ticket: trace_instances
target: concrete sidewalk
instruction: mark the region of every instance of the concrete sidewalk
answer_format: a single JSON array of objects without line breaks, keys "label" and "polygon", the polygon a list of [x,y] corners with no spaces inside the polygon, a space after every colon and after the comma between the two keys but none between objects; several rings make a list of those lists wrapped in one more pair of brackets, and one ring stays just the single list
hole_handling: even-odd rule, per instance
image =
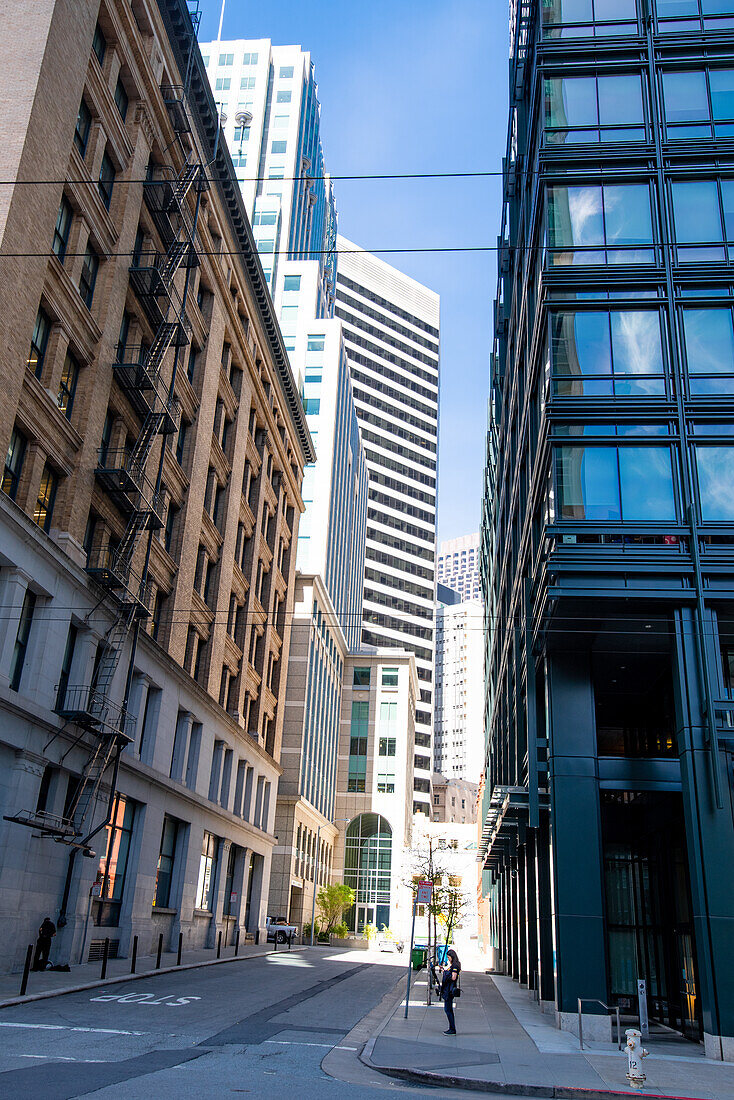
[{"label": "concrete sidewalk", "polygon": [[[462,971],[462,996],[455,1004],[457,1036],[444,1035],[448,1023],[441,1002],[426,1007],[426,975],[422,971],[412,989],[407,1021],[404,1017],[404,997],[365,1046],[361,1056],[365,1064],[384,1073],[426,1083],[490,1092],[590,1100],[609,1100],[610,1094],[637,1094],[626,1081],[627,1057],[614,1043],[593,1042],[582,1053],[576,1037],[560,1030],[511,979]],[[643,1063],[647,1078],[643,1096],[694,1097],[703,1100],[731,1100],[734,1095],[734,1065],[705,1060],[700,1046],[674,1037],[646,1042],[650,1055]]]},{"label": "concrete sidewalk", "polygon": [[[106,979],[101,979],[101,962],[86,963],[73,966],[69,972],[47,971],[30,973],[26,995],[21,997],[19,993],[23,974],[17,973],[0,975],[0,1008],[103,985],[135,980],[161,973],[240,961],[275,953],[274,944],[240,945],[236,958],[233,946],[223,947],[218,960],[216,948],[183,951],[180,968],[176,964],[177,952],[162,952],[160,969],[156,968],[156,955],[137,956],[135,975],[130,974],[131,958],[108,959]],[[288,945],[278,945],[277,954],[288,953]],[[294,945],[293,951],[300,949]]]}]

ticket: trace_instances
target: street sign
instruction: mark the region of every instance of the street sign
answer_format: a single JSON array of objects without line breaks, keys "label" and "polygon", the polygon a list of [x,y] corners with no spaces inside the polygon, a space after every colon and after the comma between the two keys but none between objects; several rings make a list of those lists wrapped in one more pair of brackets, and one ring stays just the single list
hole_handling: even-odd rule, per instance
[{"label": "street sign", "polygon": [[416,904],[421,905],[429,905],[431,902],[433,883],[429,880],[421,880],[418,884],[416,900]]}]

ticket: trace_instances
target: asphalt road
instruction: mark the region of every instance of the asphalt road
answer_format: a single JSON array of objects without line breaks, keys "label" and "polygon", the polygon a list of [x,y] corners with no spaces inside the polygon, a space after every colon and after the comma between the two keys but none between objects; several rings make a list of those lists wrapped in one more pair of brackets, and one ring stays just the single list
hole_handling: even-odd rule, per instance
[{"label": "asphalt road", "polygon": [[[68,1100],[93,1094],[100,1100],[187,1100],[191,1098],[241,1096],[301,1100],[369,1100],[392,1090],[418,1097],[429,1090],[392,1081],[363,1067],[356,1054],[364,1039],[364,1026],[350,1042],[349,1033],[369,1012],[378,1026],[382,1002],[405,971],[397,957],[385,956],[377,963],[363,960],[358,953],[311,949],[146,978],[0,1010],[0,1097],[15,1100]],[[430,1089],[431,1094],[446,1097],[464,1095],[450,1090]]]}]

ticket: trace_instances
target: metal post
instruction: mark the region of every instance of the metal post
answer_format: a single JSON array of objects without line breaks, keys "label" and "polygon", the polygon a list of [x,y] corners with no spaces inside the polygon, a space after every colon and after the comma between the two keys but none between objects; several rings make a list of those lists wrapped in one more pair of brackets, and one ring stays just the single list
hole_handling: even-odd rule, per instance
[{"label": "metal post", "polygon": [[620,1014],[620,1010],[618,1004],[615,1008],[616,1016],[617,1036],[618,1050],[621,1051],[622,1049],[621,1033]]},{"label": "metal post", "polygon": [[181,965],[182,951],[183,933],[179,931],[178,939],[177,956],[177,960],[176,965],[179,966]]},{"label": "metal post", "polygon": [[218,933],[217,944],[217,959],[219,959],[221,955],[222,932],[221,929]]},{"label": "metal post", "polygon": [[160,933],[159,936],[157,952],[156,965],[155,969],[160,969],[161,963],[161,959],[163,944],[163,933]]},{"label": "metal post", "polygon": [[584,1050],[583,1049],[582,1017],[582,1002],[580,998],[578,1000],[578,1013],[579,1035],[580,1049]]},{"label": "metal post", "polygon": [[106,937],[104,941],[102,963],[100,979],[105,979],[106,976],[110,942],[109,937]]},{"label": "metal post", "polygon": [[238,956],[240,937],[240,930],[241,929],[237,928],[235,938],[235,947],[234,954],[236,958]]},{"label": "metal post", "polygon": [[83,964],[89,923],[91,912],[91,908],[94,890],[96,884],[93,884],[90,888],[86,915],[82,940],[79,958],[79,963]]},{"label": "metal post", "polygon": [[[315,912],[316,898],[317,874],[315,871],[313,881],[313,890],[310,939],[310,946],[313,947],[314,943],[314,934]],[[321,826],[320,823],[317,828],[316,849],[317,859],[318,861],[318,852]],[[319,866],[317,862],[315,866]]]},{"label": "metal post", "polygon": [[130,973],[134,975],[136,971],[136,967],[138,944],[138,937],[136,934],[133,938],[133,943],[131,964],[131,968]]},{"label": "metal post", "polygon": [[417,905],[417,894],[414,897],[411,933],[411,940],[408,961],[407,983],[405,1009],[405,1018],[408,1017],[411,977],[412,956],[414,941],[415,925]]},{"label": "metal post", "polygon": [[[278,938],[277,925],[274,932],[273,950],[277,953]],[[267,944],[267,937],[266,942]]]},{"label": "metal post", "polygon": [[20,996],[24,996],[26,993],[31,965],[33,954],[33,944],[28,944],[20,990]]},{"label": "metal post", "polygon": [[649,1023],[647,999],[647,984],[645,979],[638,979],[637,983],[638,999],[638,1007],[640,1030],[641,1035],[643,1039],[649,1038]]}]

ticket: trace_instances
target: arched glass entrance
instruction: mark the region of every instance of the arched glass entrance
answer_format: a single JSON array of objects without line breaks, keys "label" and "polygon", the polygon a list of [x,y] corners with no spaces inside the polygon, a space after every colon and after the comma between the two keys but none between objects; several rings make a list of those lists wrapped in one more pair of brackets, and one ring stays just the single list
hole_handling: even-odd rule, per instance
[{"label": "arched glass entrance", "polygon": [[379,929],[383,925],[389,925],[390,915],[391,860],[392,852],[392,830],[385,817],[371,813],[364,813],[351,821],[346,831],[344,882],[355,891],[356,903],[344,916],[350,930],[359,933],[363,931],[366,924],[373,924]]}]

